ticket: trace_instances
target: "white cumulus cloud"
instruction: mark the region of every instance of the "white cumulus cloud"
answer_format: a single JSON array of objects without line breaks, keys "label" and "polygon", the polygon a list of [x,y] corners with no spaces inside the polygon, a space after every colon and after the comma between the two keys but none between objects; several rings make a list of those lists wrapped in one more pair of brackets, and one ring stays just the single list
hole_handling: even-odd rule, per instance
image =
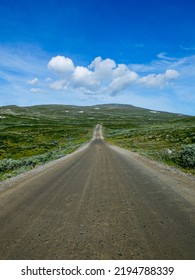
[{"label": "white cumulus cloud", "polygon": [[72,90],[76,91],[81,92],[86,95],[116,95],[124,91],[129,89],[133,84],[136,85],[138,84],[144,87],[159,87],[161,88],[170,83],[168,82],[175,79],[180,75],[176,70],[170,69],[166,70],[164,73],[156,74],[151,74],[139,76],[135,71],[132,71],[130,67],[125,64],[118,64],[113,60],[109,58],[103,59],[101,57],[97,57],[90,63],[88,67],[82,66],[75,66],[72,60],[69,58],[57,55],[50,60],[48,64],[48,69],[53,71],[59,75],[59,79],[54,81],[50,84],[50,88],[56,90]]},{"label": "white cumulus cloud", "polygon": [[179,75],[178,71],[170,69],[167,69],[165,73],[161,74],[150,74],[141,78],[140,77],[139,83],[143,85],[145,85],[149,87],[163,87],[170,81],[175,79],[179,77]]},{"label": "white cumulus cloud", "polygon": [[167,79],[175,79],[179,77],[179,72],[175,70],[169,69],[167,71],[166,69],[165,75]]},{"label": "white cumulus cloud", "polygon": [[48,69],[60,74],[66,74],[74,71],[75,69],[73,61],[69,58],[63,56],[59,56],[59,55],[55,57],[54,57],[49,61],[48,65]]},{"label": "white cumulus cloud", "polygon": [[96,73],[99,72],[101,73],[104,72],[108,73],[109,72],[116,67],[116,62],[113,60],[108,58],[104,60],[100,57],[96,57],[91,63],[89,66],[89,69],[94,69]]},{"label": "white cumulus cloud", "polygon": [[117,66],[115,61],[111,59],[108,58],[103,60],[101,57],[96,57],[91,63],[88,67],[91,71],[93,71],[95,76],[97,80],[101,80],[101,82],[105,82],[112,78],[114,73],[113,71],[116,67]]},{"label": "white cumulus cloud", "polygon": [[94,72],[90,71],[88,68],[81,66],[77,66],[72,76],[72,80],[75,85],[80,86],[91,86],[98,85],[98,81],[95,78]]},{"label": "white cumulus cloud", "polygon": [[120,71],[119,70],[118,76],[115,77],[112,81],[109,86],[109,89],[112,95],[115,94],[116,94],[121,91],[127,87],[132,83],[138,79],[138,74],[132,71],[128,70],[126,72],[121,75]]}]

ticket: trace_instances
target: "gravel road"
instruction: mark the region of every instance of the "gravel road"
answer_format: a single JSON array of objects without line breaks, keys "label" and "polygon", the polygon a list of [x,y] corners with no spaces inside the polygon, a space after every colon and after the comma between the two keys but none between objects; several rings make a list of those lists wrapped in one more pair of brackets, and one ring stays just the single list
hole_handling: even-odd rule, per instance
[{"label": "gravel road", "polygon": [[0,184],[0,259],[79,259],[84,260],[89,259],[195,259],[195,180],[193,176],[184,175],[135,154],[108,144],[104,141],[101,132],[101,127],[97,125],[93,140],[87,145],[72,155],[59,160],[18,177]]}]

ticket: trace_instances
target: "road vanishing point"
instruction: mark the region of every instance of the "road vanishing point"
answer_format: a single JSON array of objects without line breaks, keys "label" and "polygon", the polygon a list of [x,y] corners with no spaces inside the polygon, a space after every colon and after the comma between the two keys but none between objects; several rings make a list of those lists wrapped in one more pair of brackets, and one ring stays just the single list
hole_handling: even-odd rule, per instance
[{"label": "road vanishing point", "polygon": [[0,259],[22,259],[52,260],[57,259],[85,260],[126,259],[148,260],[155,259],[195,259],[195,181],[193,176],[186,175],[126,150],[110,145],[104,141],[101,131],[101,126],[97,124],[92,141],[73,154],[41,167],[0,184]]}]

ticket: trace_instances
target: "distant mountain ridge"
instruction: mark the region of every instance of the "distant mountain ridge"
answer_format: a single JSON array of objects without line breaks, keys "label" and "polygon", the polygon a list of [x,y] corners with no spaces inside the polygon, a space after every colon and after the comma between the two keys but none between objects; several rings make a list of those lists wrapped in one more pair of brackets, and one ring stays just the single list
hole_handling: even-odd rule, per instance
[{"label": "distant mountain ridge", "polygon": [[0,110],[11,110],[18,113],[20,112],[29,110],[31,113],[33,110],[38,111],[43,111],[50,110],[59,110],[57,111],[66,110],[83,110],[87,111],[95,109],[102,109],[107,111],[114,110],[123,110],[127,111],[128,110],[136,112],[147,112],[160,113],[173,114],[179,116],[185,116],[187,115],[175,113],[145,108],[139,107],[133,105],[127,104],[123,104],[111,103],[109,104],[101,104],[84,106],[76,105],[72,105],[52,104],[44,104],[40,105],[24,106],[10,105],[2,106],[1,105]]}]

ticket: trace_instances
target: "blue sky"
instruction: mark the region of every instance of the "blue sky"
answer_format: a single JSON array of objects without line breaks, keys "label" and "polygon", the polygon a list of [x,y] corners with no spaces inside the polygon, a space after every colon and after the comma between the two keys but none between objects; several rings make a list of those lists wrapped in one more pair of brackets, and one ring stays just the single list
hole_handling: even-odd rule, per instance
[{"label": "blue sky", "polygon": [[151,0],[51,0],[45,1],[31,0],[27,1],[19,0],[1,0],[0,5],[0,106],[4,105],[13,104],[22,106],[38,104],[64,104],[87,105],[109,103],[124,103],[147,108],[195,115],[195,2],[187,0],[165,0],[161,1]]}]

